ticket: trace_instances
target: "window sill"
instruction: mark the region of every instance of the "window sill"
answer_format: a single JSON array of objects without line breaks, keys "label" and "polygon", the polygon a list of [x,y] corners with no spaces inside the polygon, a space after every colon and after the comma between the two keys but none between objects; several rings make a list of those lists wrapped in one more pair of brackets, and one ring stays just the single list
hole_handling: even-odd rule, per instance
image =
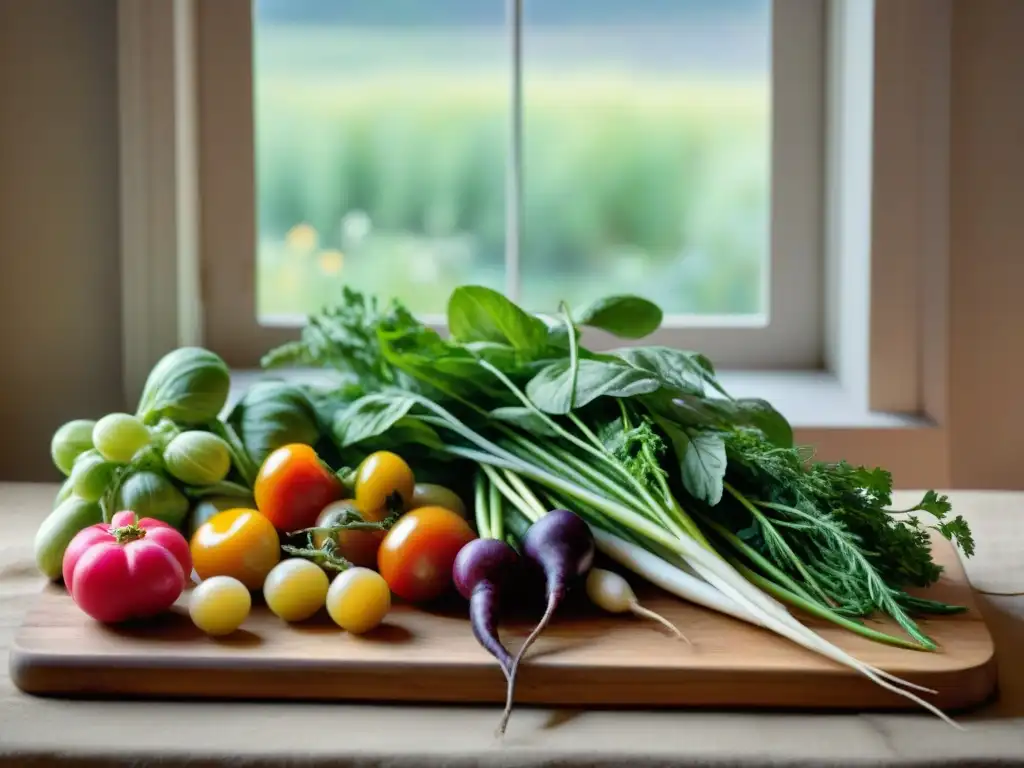
[{"label": "window sill", "polygon": [[795,428],[900,429],[918,429],[936,426],[928,418],[913,414],[891,413],[872,411],[846,388],[833,373],[825,371],[718,371],[718,377],[724,386],[734,397],[757,397],[768,401],[791,422]]},{"label": "window sill", "polygon": [[[768,401],[788,419],[795,429],[927,429],[935,426],[929,419],[915,415],[871,412],[845,389],[833,374],[823,371],[719,371],[719,378],[727,390],[736,397],[757,397]],[[267,372],[256,369],[235,369],[232,373],[232,383],[229,399],[230,407],[254,381],[266,376],[285,378],[305,382],[323,381],[328,375],[315,369]]]}]

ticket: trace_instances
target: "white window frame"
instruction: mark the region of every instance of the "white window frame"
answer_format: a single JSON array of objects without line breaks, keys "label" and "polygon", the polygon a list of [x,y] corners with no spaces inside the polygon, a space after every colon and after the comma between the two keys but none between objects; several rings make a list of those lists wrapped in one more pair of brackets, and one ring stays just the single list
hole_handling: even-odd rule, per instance
[{"label": "white window frame", "polygon": [[[656,340],[705,349],[721,368],[751,367],[747,382],[754,392],[844,402],[850,413],[798,419],[798,439],[818,446],[819,454],[908,467],[903,478],[928,477],[937,486],[949,475],[945,405],[947,273],[946,217],[949,138],[949,65],[952,0],[876,3],[871,0],[776,0],[775,24],[804,23],[804,35],[819,27],[818,46],[772,46],[775,77],[813,70],[827,96],[807,119],[820,124],[817,160],[797,161],[792,172],[804,178],[792,194],[780,193],[773,173],[773,205],[792,202],[798,222],[801,215],[824,257],[794,275],[818,306],[797,313],[816,335],[788,359],[763,336],[757,356],[729,338],[761,329],[704,328],[666,333]],[[252,139],[251,34],[239,34],[239,18],[248,19],[250,0],[119,0],[122,155],[122,262],[126,396],[133,398],[153,361],[176,344],[202,343],[220,352],[233,367],[252,368],[263,351],[294,336],[295,329],[258,327],[255,321],[255,197],[237,190],[254,190],[254,148]],[[783,253],[784,227],[772,227],[773,260]],[[773,105],[778,120],[799,111],[799,104]],[[772,164],[778,167],[780,146],[793,150],[801,141],[775,142]],[[788,295],[772,290],[771,307],[785,309]],[[900,416],[879,418],[878,411],[899,412]],[[778,122],[773,135],[789,138]],[[764,369],[787,368],[772,378]]]}]

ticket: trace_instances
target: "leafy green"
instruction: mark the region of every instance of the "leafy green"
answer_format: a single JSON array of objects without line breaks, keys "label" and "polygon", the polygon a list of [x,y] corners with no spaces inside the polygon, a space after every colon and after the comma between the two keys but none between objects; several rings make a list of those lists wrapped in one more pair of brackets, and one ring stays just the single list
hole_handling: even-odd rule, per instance
[{"label": "leafy green", "polygon": [[[581,408],[597,398],[605,396],[626,398],[655,391],[660,385],[657,379],[648,373],[629,366],[596,360],[585,359],[578,361],[578,366],[574,369],[568,360],[552,363],[543,369],[528,383],[526,392],[532,402],[542,411],[553,414],[567,414],[574,408]],[[573,384],[575,384],[575,400],[571,399]]]},{"label": "leafy green", "polygon": [[408,413],[415,404],[414,398],[388,392],[368,394],[357,400],[335,414],[333,425],[333,435],[340,447],[345,448],[386,432]]},{"label": "leafy green", "polygon": [[702,355],[688,351],[660,346],[627,348],[614,353],[632,367],[648,373],[657,378],[661,386],[674,392],[703,396],[706,390],[706,385],[713,376],[709,371],[710,365],[705,366],[705,360]]},{"label": "leafy green", "polygon": [[460,342],[490,342],[509,345],[515,350],[529,354],[539,351],[547,344],[548,328],[542,320],[527,313],[497,291],[481,286],[461,286],[453,292],[448,303],[448,325],[453,338]]},{"label": "leafy green", "polygon": [[558,434],[541,415],[534,410],[523,406],[504,406],[493,409],[488,413],[491,418],[504,423],[517,426],[530,434],[547,437],[554,437]]},{"label": "leafy green", "polygon": [[603,297],[593,302],[580,311],[575,318],[576,324],[598,328],[623,338],[639,339],[655,331],[661,324],[663,316],[662,310],[656,304],[636,296],[626,295]]},{"label": "leafy green", "polygon": [[727,460],[724,440],[718,433],[700,432],[689,436],[682,462],[682,482],[687,491],[695,498],[713,505],[718,504],[722,497]]}]

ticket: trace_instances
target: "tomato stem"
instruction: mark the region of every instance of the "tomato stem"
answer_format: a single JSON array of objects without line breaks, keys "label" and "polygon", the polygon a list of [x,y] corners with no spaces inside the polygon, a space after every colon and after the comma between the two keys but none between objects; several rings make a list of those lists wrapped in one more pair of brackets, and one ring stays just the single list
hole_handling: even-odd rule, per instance
[{"label": "tomato stem", "polygon": [[128,525],[114,528],[111,532],[118,544],[123,545],[135,540],[141,539],[145,537],[146,533],[145,529],[141,528],[136,522]]},{"label": "tomato stem", "polygon": [[333,542],[328,540],[322,548],[306,547],[298,547],[287,545],[282,545],[282,550],[287,554],[311,560],[324,567],[341,572],[352,567],[352,563],[334,552]]}]

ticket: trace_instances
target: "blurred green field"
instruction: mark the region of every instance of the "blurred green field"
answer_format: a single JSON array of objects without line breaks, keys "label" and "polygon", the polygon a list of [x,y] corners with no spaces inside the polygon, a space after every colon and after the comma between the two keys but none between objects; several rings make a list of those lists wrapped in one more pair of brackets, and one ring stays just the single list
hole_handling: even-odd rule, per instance
[{"label": "blurred green field", "polygon": [[[256,122],[259,235],[258,308],[260,315],[305,314],[334,299],[342,282],[385,297],[397,296],[419,313],[440,313],[452,288],[467,281],[504,288],[505,180],[508,108],[507,81],[499,66],[437,70],[324,67],[316,77],[278,50],[278,65],[257,67]],[[762,311],[768,249],[770,93],[766,79],[629,78],[611,73],[573,71],[551,76],[528,72],[525,80],[523,237],[520,299],[534,309],[551,309],[561,298],[576,304],[610,292],[635,291],[677,314],[755,314]]]}]

